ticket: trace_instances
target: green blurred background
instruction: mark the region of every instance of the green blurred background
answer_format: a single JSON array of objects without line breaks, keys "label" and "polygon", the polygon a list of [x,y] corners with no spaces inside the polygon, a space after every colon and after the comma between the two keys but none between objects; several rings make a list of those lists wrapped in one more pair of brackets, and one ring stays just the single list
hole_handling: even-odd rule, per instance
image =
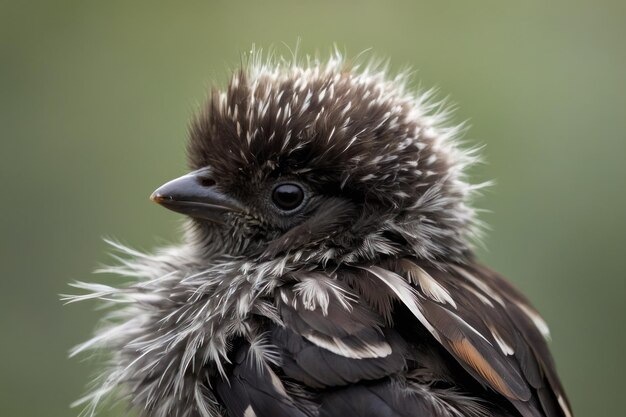
[{"label": "green blurred background", "polygon": [[[371,47],[376,55],[391,58],[394,69],[411,65],[424,86],[437,86],[458,105],[457,120],[471,119],[470,141],[487,145],[484,152],[488,163],[474,171],[475,180],[495,178],[497,182],[478,203],[493,212],[482,216],[492,227],[480,256],[526,291],[552,327],[554,355],[577,416],[624,416],[625,287],[626,181],[626,7],[624,1],[482,2],[389,2],[327,1],[242,2],[69,1],[0,1],[0,171],[2,180],[0,278],[0,416],[56,417],[77,415],[67,405],[81,394],[94,369],[92,362],[67,359],[67,349],[88,337],[99,315],[90,304],[62,306],[57,294],[69,291],[67,281],[107,279],[89,275],[96,265],[108,261],[102,236],[115,237],[144,250],[179,238],[180,217],[149,202],[147,197],[157,185],[185,171],[184,146],[188,119],[214,81],[221,83],[251,45],[294,45],[301,36],[301,52],[327,54],[334,42],[353,56]],[[122,415],[123,408],[102,411],[101,416]]]}]

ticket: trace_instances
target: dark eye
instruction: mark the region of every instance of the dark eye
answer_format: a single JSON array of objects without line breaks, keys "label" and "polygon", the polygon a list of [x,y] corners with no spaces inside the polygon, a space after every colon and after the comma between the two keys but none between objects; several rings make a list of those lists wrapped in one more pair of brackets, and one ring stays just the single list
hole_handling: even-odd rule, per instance
[{"label": "dark eye", "polygon": [[302,203],[304,199],[304,191],[299,185],[291,183],[285,183],[276,186],[272,193],[272,201],[280,209],[287,211],[293,210],[299,207]]}]

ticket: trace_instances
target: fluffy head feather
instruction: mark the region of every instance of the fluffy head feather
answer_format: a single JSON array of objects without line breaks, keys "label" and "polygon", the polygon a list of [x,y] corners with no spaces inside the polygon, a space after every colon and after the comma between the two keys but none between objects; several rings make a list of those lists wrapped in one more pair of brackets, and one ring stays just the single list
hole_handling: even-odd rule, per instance
[{"label": "fluffy head feather", "polygon": [[[472,193],[481,186],[468,183],[465,173],[467,166],[477,161],[476,150],[464,150],[459,145],[460,125],[449,125],[449,113],[441,102],[434,101],[432,91],[416,93],[408,89],[408,74],[389,77],[386,69],[373,64],[353,64],[336,53],[326,62],[310,59],[303,64],[293,61],[264,62],[258,54],[252,56],[248,64],[234,73],[226,89],[212,91],[208,104],[192,124],[188,152],[191,169],[210,167],[210,178],[219,178],[218,186],[227,193],[243,201],[250,210],[238,222],[239,230],[222,233],[222,237],[239,236],[232,243],[232,252],[249,250],[250,241],[266,243],[276,239],[294,224],[280,224],[264,210],[266,195],[277,179],[296,179],[305,183],[313,193],[329,198],[340,197],[344,205],[334,204],[324,210],[336,217],[348,212],[348,218],[330,222],[330,216],[318,221],[316,227],[329,226],[332,245],[301,242],[299,249],[289,242],[291,252],[298,249],[315,260],[350,262],[401,251],[393,241],[404,241],[418,256],[431,259],[446,257],[462,258],[479,230],[474,209],[468,204]],[[368,231],[364,238],[355,239],[350,231],[358,227],[359,232]],[[206,225],[200,225],[203,237],[207,235]]]}]

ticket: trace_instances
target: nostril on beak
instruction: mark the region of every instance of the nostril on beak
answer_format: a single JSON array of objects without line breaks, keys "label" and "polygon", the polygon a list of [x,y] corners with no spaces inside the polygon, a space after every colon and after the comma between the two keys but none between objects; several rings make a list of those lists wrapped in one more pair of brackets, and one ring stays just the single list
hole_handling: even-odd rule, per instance
[{"label": "nostril on beak", "polygon": [[205,187],[211,187],[216,185],[216,181],[209,177],[203,176],[199,178],[199,180],[200,184]]}]

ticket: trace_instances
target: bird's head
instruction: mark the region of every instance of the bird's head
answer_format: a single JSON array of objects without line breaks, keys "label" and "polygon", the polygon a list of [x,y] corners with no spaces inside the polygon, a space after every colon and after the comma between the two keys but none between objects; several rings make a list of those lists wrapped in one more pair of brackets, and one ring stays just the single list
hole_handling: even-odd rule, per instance
[{"label": "bird's head", "polygon": [[473,152],[464,151],[457,146],[460,126],[446,127],[446,113],[440,104],[432,102],[430,93],[414,94],[407,90],[407,76],[388,78],[385,71],[372,66],[358,67],[335,56],[325,63],[313,61],[303,66],[291,63],[261,63],[258,59],[235,72],[225,90],[214,89],[206,106],[191,125],[188,155],[192,172],[162,186],[154,192],[152,199],[168,208],[191,216],[193,229],[189,239],[208,255],[224,253],[263,259],[286,256],[303,263],[350,263],[399,254],[435,260],[466,257],[471,236],[476,230],[474,211],[467,202],[475,187],[466,182],[464,168],[476,159]]}]

